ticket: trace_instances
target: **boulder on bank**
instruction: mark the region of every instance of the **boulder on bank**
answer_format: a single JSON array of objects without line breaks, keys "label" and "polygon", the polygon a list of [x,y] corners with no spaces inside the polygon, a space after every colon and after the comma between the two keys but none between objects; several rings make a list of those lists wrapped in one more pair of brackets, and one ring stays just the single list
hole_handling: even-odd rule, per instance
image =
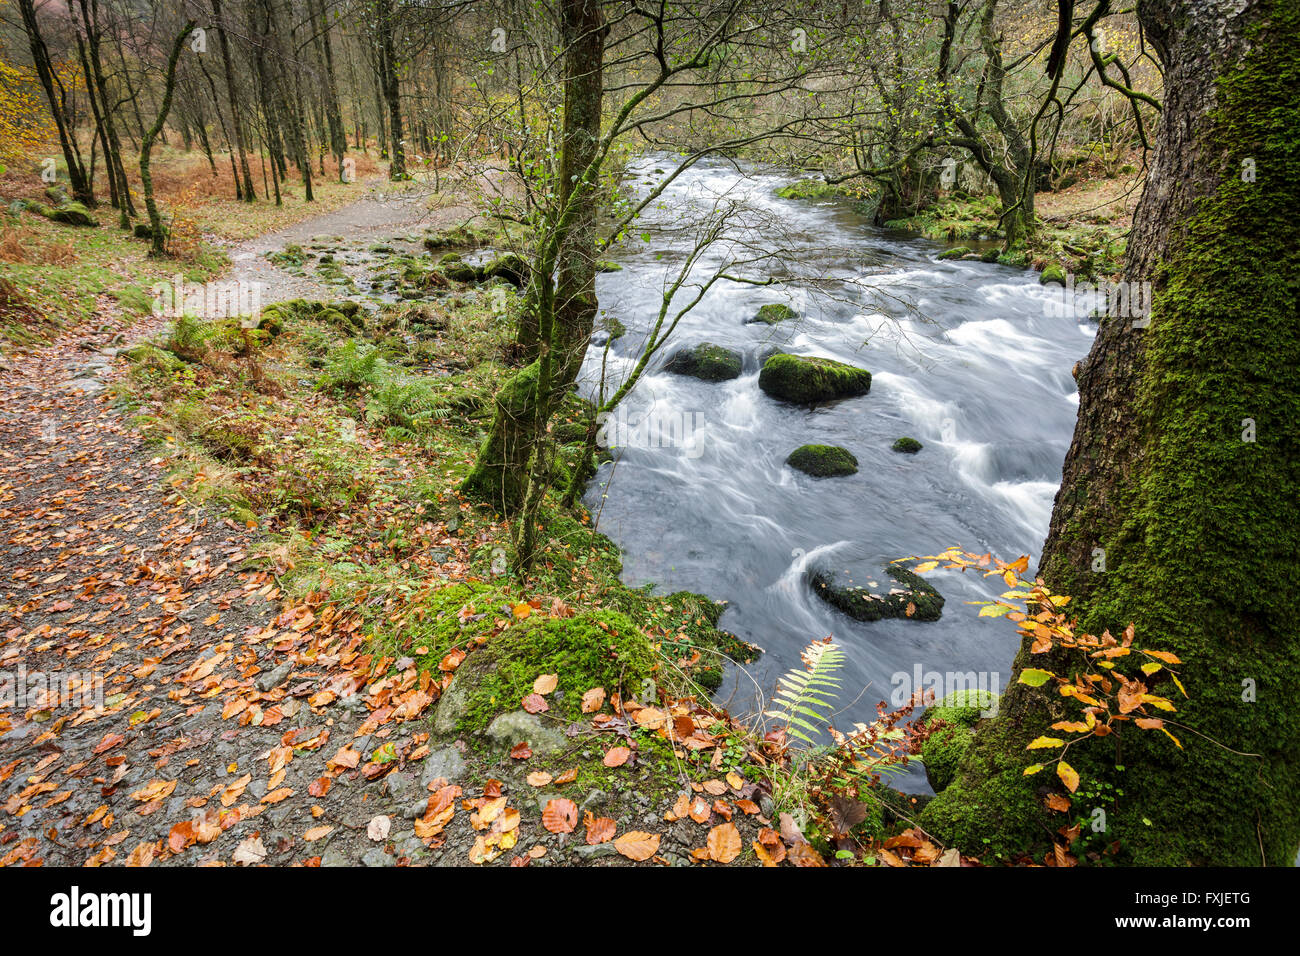
[{"label": "boulder on bank", "polygon": [[761,389],[774,398],[800,404],[810,404],[866,394],[871,385],[871,374],[867,370],[830,359],[778,354],[767,359],[761,370],[758,383]]},{"label": "boulder on bank", "polygon": [[813,477],[829,477],[851,475],[858,471],[858,460],[847,450],[841,447],[815,444],[808,444],[798,448],[787,457],[786,464]]},{"label": "boulder on bank", "polygon": [[1050,263],[1043,269],[1039,280],[1041,284],[1057,284],[1064,287],[1066,283],[1066,274],[1064,269],[1060,263]]},{"label": "boulder on bank", "polygon": [[913,572],[894,564],[886,568],[886,574],[894,579],[897,585],[884,592],[856,584],[851,575],[818,569],[812,573],[811,582],[815,594],[829,604],[857,620],[870,622],[886,618],[902,618],[923,621],[934,621],[940,618],[945,600],[934,587]]},{"label": "boulder on bank", "polygon": [[946,788],[955,778],[958,766],[973,738],[974,728],[985,712],[996,706],[998,695],[986,690],[970,689],[952,691],[937,705],[927,708],[921,723],[932,731],[922,745],[921,758],[929,783],[936,793]]},{"label": "boulder on bank", "polygon": [[755,316],[747,320],[747,324],[761,323],[771,325],[775,325],[783,321],[798,318],[799,314],[796,310],[782,303],[769,303],[760,307]]},{"label": "boulder on bank", "polygon": [[703,343],[692,349],[683,349],[676,352],[664,366],[665,371],[695,377],[705,381],[723,381],[737,378],[741,373],[743,365],[741,356],[737,353],[712,343]]}]

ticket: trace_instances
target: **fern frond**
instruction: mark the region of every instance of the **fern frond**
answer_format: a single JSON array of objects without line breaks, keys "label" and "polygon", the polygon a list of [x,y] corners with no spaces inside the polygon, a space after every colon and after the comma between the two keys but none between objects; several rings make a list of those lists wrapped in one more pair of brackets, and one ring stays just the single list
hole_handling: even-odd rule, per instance
[{"label": "fern frond", "polygon": [[844,663],[844,653],[828,639],[811,643],[801,655],[806,670],[793,669],[781,677],[772,701],[772,707],[765,715],[784,722],[789,733],[810,744],[815,744],[814,734],[822,733],[828,721],[831,702],[840,683],[836,673]]}]

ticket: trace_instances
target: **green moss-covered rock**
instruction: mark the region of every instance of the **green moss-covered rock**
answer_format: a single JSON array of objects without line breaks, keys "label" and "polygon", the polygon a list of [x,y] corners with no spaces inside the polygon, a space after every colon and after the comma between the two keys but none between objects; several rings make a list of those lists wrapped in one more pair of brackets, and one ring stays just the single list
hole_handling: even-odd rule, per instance
[{"label": "green moss-covered rock", "polygon": [[1066,274],[1064,268],[1058,263],[1049,263],[1043,270],[1039,277],[1040,284],[1057,284],[1063,286],[1066,284]]},{"label": "green moss-covered rock", "polygon": [[786,464],[813,477],[829,477],[855,474],[858,469],[857,459],[846,449],[836,446],[810,444],[799,447],[787,457]]},{"label": "green moss-covered rock", "polygon": [[702,343],[694,348],[680,350],[674,354],[664,366],[665,371],[694,377],[707,381],[722,381],[737,378],[742,373],[743,361],[739,354],[714,344]]},{"label": "green moss-covered rock", "polygon": [[[469,264],[457,260],[442,267],[442,271],[445,276],[453,281],[469,283],[479,281],[480,277],[479,270]],[[422,273],[419,280],[408,277],[407,281],[422,281]],[[408,275],[412,269],[408,268]]]},{"label": "green moss-covered rock", "polygon": [[593,611],[570,618],[543,618],[516,623],[473,652],[457,671],[454,683],[461,683],[466,696],[465,712],[458,723],[458,730],[481,733],[500,713],[518,710],[523,699],[532,693],[533,682],[544,673],[558,675],[557,691],[546,696],[548,718],[566,722],[581,718],[581,696],[592,687],[603,687],[608,694],[640,695],[656,659],[648,639],[626,615],[613,611]]},{"label": "green moss-covered rock", "polygon": [[926,709],[921,723],[931,732],[922,745],[921,758],[931,787],[938,793],[948,787],[956,777],[958,767],[974,739],[974,728],[986,712],[995,706],[998,695],[987,690],[975,689],[964,689],[951,692],[939,703]]},{"label": "green moss-covered rock", "polygon": [[514,253],[506,253],[490,261],[480,270],[479,275],[481,280],[500,278],[519,288],[523,288],[529,280],[530,268],[522,257]]},{"label": "green moss-covered rock", "polygon": [[904,436],[896,440],[891,447],[892,451],[908,454],[914,454],[920,451],[924,445],[914,438]]},{"label": "green moss-covered rock", "polygon": [[866,370],[830,359],[779,354],[767,359],[760,373],[758,385],[763,391],[780,400],[803,404],[810,404],[866,394],[871,385],[871,374]]},{"label": "green moss-covered rock", "polygon": [[938,793],[947,788],[955,778],[959,764],[972,743],[973,732],[970,728],[959,725],[948,725],[935,729],[922,745],[921,758],[930,786]]},{"label": "green moss-covered rock", "polygon": [[140,343],[118,353],[139,369],[170,373],[181,370],[185,365],[184,361],[174,354],[147,343]]},{"label": "green moss-covered rock", "polygon": [[993,708],[998,699],[998,695],[988,690],[976,689],[964,689],[951,692],[941,701],[926,710],[924,718],[927,723],[939,721],[973,727],[981,719],[985,712]]},{"label": "green moss-covered rock", "polygon": [[257,327],[272,337],[278,336],[283,331],[287,317],[285,311],[273,304],[263,308],[260,314]]},{"label": "green moss-covered rock", "polygon": [[761,323],[771,325],[775,325],[783,321],[799,318],[799,314],[796,310],[782,303],[769,303],[760,307],[755,315],[746,322],[751,323]]},{"label": "green moss-covered rock", "polygon": [[942,260],[959,259],[966,255],[968,255],[973,251],[968,247],[963,245],[959,245],[946,250],[938,255],[937,259]]},{"label": "green moss-covered rock", "polygon": [[934,621],[940,618],[945,600],[934,587],[910,570],[891,564],[885,570],[898,584],[885,592],[856,584],[851,574],[819,570],[814,571],[811,582],[814,593],[827,603],[857,620],[869,622],[887,618],[902,618],[923,621]]},{"label": "green moss-covered rock", "polygon": [[98,222],[81,202],[67,202],[53,209],[48,216],[52,221],[74,226],[91,227],[98,226]]}]

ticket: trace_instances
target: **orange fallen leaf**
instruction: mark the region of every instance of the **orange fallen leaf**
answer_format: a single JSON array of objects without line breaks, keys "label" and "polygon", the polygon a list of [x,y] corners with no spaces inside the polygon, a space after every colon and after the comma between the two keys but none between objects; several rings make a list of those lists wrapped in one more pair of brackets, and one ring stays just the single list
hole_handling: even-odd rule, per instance
[{"label": "orange fallen leaf", "polygon": [[547,802],[542,814],[543,826],[550,832],[559,834],[572,832],[576,828],[578,817],[578,808],[574,802],[566,798],[555,798]]},{"label": "orange fallen leaf", "polygon": [[536,678],[533,684],[533,692],[540,695],[547,695],[554,691],[558,685],[558,674],[544,674]]},{"label": "orange fallen leaf", "polygon": [[648,859],[658,851],[661,838],[659,834],[651,834],[641,831],[630,831],[615,839],[614,844],[618,852],[624,857],[639,862]]},{"label": "orange fallen leaf", "polygon": [[742,847],[741,837],[733,823],[727,822],[714,827],[709,832],[706,842],[709,859],[719,863],[728,864],[734,861],[740,854]]},{"label": "orange fallen leaf", "polygon": [[602,761],[605,766],[611,768],[619,767],[625,764],[631,755],[630,749],[623,746],[616,746],[607,751]]},{"label": "orange fallen leaf", "polygon": [[586,841],[587,845],[596,845],[612,840],[616,831],[617,822],[609,818],[596,818],[589,812],[585,814]]}]

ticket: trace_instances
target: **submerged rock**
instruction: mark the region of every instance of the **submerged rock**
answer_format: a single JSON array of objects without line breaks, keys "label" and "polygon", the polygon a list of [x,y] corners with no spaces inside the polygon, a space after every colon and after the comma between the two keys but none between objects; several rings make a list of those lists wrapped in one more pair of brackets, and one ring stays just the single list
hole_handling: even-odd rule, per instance
[{"label": "submerged rock", "polygon": [[934,621],[940,618],[945,600],[934,587],[913,572],[892,564],[885,572],[899,584],[883,593],[854,583],[850,575],[820,570],[814,571],[810,580],[815,594],[829,604],[857,620],[870,622],[886,618],[904,618],[922,621]]},{"label": "submerged rock", "polygon": [[891,447],[892,451],[909,454],[914,454],[920,451],[924,445],[914,438],[904,436],[897,439]]},{"label": "submerged rock", "polygon": [[858,469],[857,459],[846,449],[836,446],[809,444],[798,448],[787,457],[786,464],[813,477],[829,477],[855,474]]},{"label": "submerged rock", "polygon": [[742,373],[743,361],[739,354],[714,344],[703,343],[692,349],[682,349],[675,353],[664,366],[665,370],[676,374],[687,375],[707,381],[722,381],[737,378]]},{"label": "submerged rock", "polygon": [[866,370],[830,359],[779,354],[767,359],[760,373],[758,384],[763,391],[775,398],[795,403],[808,404],[867,394],[870,388],[872,374]]}]

